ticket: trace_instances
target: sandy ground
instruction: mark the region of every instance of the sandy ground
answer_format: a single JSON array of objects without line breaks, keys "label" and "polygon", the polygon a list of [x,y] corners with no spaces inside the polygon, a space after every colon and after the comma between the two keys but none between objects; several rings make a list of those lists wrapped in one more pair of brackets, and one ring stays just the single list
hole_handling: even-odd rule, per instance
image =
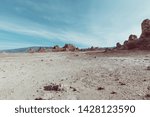
[{"label": "sandy ground", "polygon": [[[137,51],[139,52],[123,52],[111,53],[89,52],[66,52],[44,53],[36,53],[32,54],[28,53],[11,54],[1,53],[0,56],[0,99],[12,100],[21,99],[29,100],[33,100],[37,98],[46,99],[67,99],[83,100],[92,99],[97,100],[101,99],[108,100],[112,99],[116,100],[123,99],[150,99],[150,70],[147,70],[147,66],[150,66],[150,52]],[[45,91],[43,87],[52,84],[50,83],[61,84],[61,91]]]}]

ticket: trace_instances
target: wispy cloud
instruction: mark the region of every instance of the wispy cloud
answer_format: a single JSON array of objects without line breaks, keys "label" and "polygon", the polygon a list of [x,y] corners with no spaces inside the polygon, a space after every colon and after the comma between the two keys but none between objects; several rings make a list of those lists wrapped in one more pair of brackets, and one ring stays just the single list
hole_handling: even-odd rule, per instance
[{"label": "wispy cloud", "polygon": [[[11,41],[19,34],[19,38],[16,39],[16,43],[20,42],[25,47],[24,43],[27,42],[32,44],[36,42],[37,45],[45,40],[45,43],[50,42],[54,42],[59,43],[59,41],[65,43],[73,43],[78,45],[82,45],[87,47],[92,46],[99,46],[103,47],[110,46],[114,46],[118,42],[122,42],[127,39],[130,34],[135,34],[139,36],[141,32],[140,25],[143,19],[150,17],[149,7],[150,1],[148,0],[142,1],[144,0],[129,0],[123,1],[117,0],[113,1],[105,0],[23,0],[2,0],[0,6],[0,29],[1,33],[6,30],[5,35],[0,36],[0,44],[5,41],[6,37],[11,44],[16,45]],[[27,39],[25,38],[30,38],[31,40]],[[38,40],[38,42],[33,40]],[[9,38],[7,35],[10,35]],[[18,41],[23,40],[25,41]]]},{"label": "wispy cloud", "polygon": [[61,41],[73,43],[80,44],[87,46],[93,45],[96,46],[100,46],[100,41],[98,40],[93,36],[77,32],[69,31],[64,31],[54,32],[50,30],[46,29],[42,29],[41,27],[29,26],[23,26],[16,24],[18,23],[13,24],[15,23],[1,22],[0,23],[0,29],[5,31],[12,32],[20,34],[32,36],[37,37],[41,37],[45,39],[51,40],[52,39],[57,39],[57,38],[61,40]]}]

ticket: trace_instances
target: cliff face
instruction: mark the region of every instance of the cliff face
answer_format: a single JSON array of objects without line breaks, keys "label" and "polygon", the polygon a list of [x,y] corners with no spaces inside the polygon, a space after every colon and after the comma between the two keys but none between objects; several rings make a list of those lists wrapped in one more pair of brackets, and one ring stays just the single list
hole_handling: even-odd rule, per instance
[{"label": "cliff face", "polygon": [[140,37],[140,39],[145,39],[149,38],[150,40],[150,20],[148,19],[147,19],[143,21],[141,25],[142,29],[142,33]]},{"label": "cliff face", "polygon": [[128,49],[126,50],[135,49],[146,50],[150,50],[150,21],[149,19],[145,19],[142,23],[141,25],[142,33],[140,37],[138,39],[136,35],[132,35],[132,33],[129,37],[128,40],[125,41],[123,45],[120,46],[119,47],[117,42],[116,47],[118,49]]}]

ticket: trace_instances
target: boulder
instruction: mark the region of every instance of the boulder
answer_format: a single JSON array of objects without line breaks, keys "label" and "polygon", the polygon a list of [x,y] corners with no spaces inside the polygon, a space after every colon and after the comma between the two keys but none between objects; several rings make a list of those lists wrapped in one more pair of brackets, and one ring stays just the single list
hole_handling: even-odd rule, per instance
[{"label": "boulder", "polygon": [[138,39],[136,35],[132,35],[132,33],[129,37],[128,41],[134,41]]},{"label": "boulder", "polygon": [[136,35],[133,35],[131,34],[128,39],[128,41],[126,40],[123,45],[123,48],[126,49],[133,49],[137,48],[138,39]]}]

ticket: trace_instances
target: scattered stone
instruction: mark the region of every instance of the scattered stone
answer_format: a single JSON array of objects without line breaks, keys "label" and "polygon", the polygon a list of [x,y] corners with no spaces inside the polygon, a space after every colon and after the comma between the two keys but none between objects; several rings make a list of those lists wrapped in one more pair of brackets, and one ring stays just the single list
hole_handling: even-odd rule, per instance
[{"label": "scattered stone", "polygon": [[44,90],[47,91],[62,91],[63,89],[62,90],[61,85],[51,84],[47,86],[44,86]]},{"label": "scattered stone", "polygon": [[63,79],[61,79],[61,82],[65,80]]},{"label": "scattered stone", "polygon": [[116,94],[118,93],[113,91],[109,94]]},{"label": "scattered stone", "polygon": [[118,83],[121,85],[127,85],[125,83],[121,82]]},{"label": "scattered stone", "polygon": [[149,67],[148,65],[147,70],[150,70],[150,66]]},{"label": "scattered stone", "polygon": [[147,89],[150,90],[150,86],[148,86]]},{"label": "scattered stone", "polygon": [[106,88],[100,87],[98,87],[97,90],[104,90]]},{"label": "scattered stone", "polygon": [[77,53],[75,56],[79,56]]},{"label": "scattered stone", "polygon": [[73,87],[70,86],[70,89],[74,90],[72,91],[77,91],[77,89]]},{"label": "scattered stone", "polygon": [[35,100],[44,100],[41,98],[35,98]]},{"label": "scattered stone", "polygon": [[111,74],[113,73],[109,74],[110,78],[113,74]]},{"label": "scattered stone", "polygon": [[118,77],[117,79],[116,77],[115,81],[119,81]]},{"label": "scattered stone", "polygon": [[150,98],[150,94],[146,94],[144,97],[144,99],[149,100]]}]

